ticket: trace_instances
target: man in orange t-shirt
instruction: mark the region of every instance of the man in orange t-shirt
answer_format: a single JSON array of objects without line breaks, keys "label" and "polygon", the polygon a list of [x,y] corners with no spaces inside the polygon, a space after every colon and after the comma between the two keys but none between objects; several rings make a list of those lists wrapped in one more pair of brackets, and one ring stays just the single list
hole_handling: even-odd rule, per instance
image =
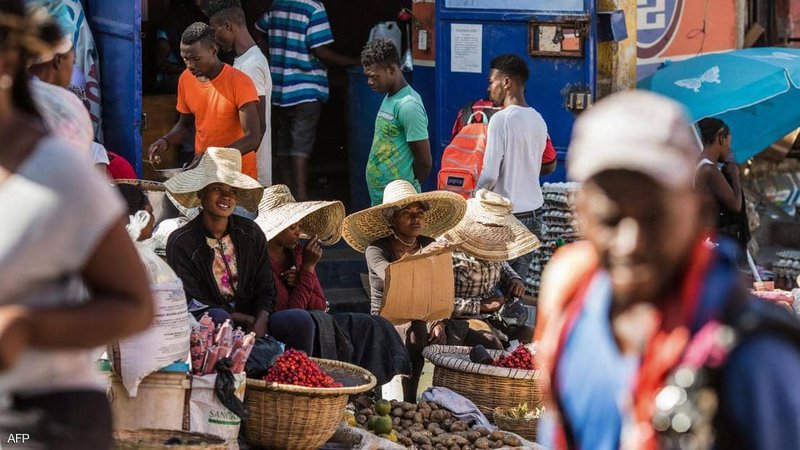
[{"label": "man in orange t-shirt", "polygon": [[261,138],[260,122],[257,108],[258,96],[252,80],[245,74],[219,60],[213,30],[206,24],[198,22],[189,26],[182,35],[180,50],[187,67],[180,77],[178,87],[177,109],[180,114],[179,120],[168,133],[151,144],[148,151],[150,159],[155,163],[160,161],[159,154],[173,145],[178,145],[190,134],[193,122],[195,127],[195,155],[201,155],[210,146],[236,148],[242,152],[242,173],[257,179],[256,151],[259,146]]}]

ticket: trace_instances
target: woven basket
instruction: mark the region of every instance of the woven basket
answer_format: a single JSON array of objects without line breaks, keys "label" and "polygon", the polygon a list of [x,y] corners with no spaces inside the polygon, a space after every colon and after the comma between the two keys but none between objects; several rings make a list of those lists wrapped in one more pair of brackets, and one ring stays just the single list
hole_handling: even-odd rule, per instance
[{"label": "woven basket", "polygon": [[494,422],[501,430],[511,432],[517,434],[530,441],[535,441],[537,432],[538,418],[530,419],[516,419],[508,417],[504,414],[507,408],[499,407],[494,410],[493,415]]},{"label": "woven basket", "polygon": [[376,383],[375,377],[365,369],[343,362],[312,358],[332,379],[346,386],[341,388],[314,388],[265,382],[260,380],[248,379],[244,401],[251,415],[245,425],[248,443],[269,449],[305,450],[318,448],[331,438],[342,421],[348,397],[365,392],[373,388]]},{"label": "woven basket", "polygon": [[137,186],[141,187],[144,191],[160,191],[162,192],[166,190],[163,183],[155,181],[139,179],[118,179],[114,180],[114,184],[124,184]]},{"label": "woven basket", "polygon": [[[493,420],[493,411],[499,407],[512,408],[524,403],[534,406],[540,405],[543,401],[543,392],[540,380],[540,371],[506,368],[473,363],[469,358],[470,347],[447,346],[437,345],[425,348],[423,355],[434,364],[433,385],[447,388],[471,400],[489,420]],[[495,359],[504,353],[498,350],[488,350],[490,355]]]},{"label": "woven basket", "polygon": [[[216,436],[205,434],[173,430],[166,430],[145,429],[141,430],[119,430],[114,433],[115,443],[116,450],[165,450],[169,449],[194,450],[204,449],[219,450],[227,450],[228,447],[224,440]],[[177,438],[188,442],[184,445],[177,444],[171,445],[164,444],[172,438]]]}]

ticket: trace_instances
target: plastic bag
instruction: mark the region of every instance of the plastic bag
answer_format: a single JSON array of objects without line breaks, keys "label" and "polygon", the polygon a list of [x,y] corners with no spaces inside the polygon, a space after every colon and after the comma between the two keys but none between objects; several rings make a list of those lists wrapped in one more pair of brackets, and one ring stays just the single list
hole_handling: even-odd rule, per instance
[{"label": "plastic bag", "polygon": [[275,361],[283,352],[283,348],[282,344],[270,336],[257,338],[257,339],[246,363],[245,370],[248,378],[261,379],[266,375],[269,368],[273,365]]},{"label": "plastic bag", "polygon": [[[189,406],[189,431],[211,434],[226,440],[227,445],[232,449],[238,449],[238,437],[241,424],[241,419],[222,404],[216,394],[215,390],[218,374],[201,376],[192,376]],[[233,375],[234,387],[234,396],[243,401],[246,387],[246,379],[244,373]]]},{"label": "plastic bag", "polygon": [[[181,281],[174,272],[153,250],[151,240],[134,243],[147,273],[155,303],[155,316],[152,324],[147,330],[111,345],[110,352],[115,373],[119,374],[126,389],[131,397],[136,397],[139,383],[148,375],[177,361],[185,361],[189,351],[190,328],[186,300]],[[140,213],[146,214],[149,222],[149,213],[141,211],[132,217],[127,229],[133,238],[138,237],[141,224],[146,222]]]}]

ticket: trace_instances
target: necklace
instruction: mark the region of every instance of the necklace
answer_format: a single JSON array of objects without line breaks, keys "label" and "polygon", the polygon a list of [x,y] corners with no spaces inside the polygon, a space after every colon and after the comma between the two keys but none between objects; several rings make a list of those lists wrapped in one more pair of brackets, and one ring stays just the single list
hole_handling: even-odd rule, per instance
[{"label": "necklace", "polygon": [[411,243],[407,243],[400,238],[397,234],[393,232],[393,235],[396,240],[406,247],[411,248],[417,245],[417,239],[418,238],[414,237]]}]

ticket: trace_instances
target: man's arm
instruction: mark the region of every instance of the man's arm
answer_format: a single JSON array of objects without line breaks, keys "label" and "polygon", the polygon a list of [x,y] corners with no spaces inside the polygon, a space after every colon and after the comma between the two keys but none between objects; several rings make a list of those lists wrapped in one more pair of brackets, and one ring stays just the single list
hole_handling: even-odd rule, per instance
[{"label": "man's arm", "polygon": [[546,176],[554,172],[557,166],[557,155],[553,145],[550,137],[548,135],[546,142],[545,149],[543,153],[542,160],[542,165],[540,169],[540,176]]},{"label": "man's arm", "polygon": [[709,165],[703,167],[700,171],[701,180],[705,182],[705,185],[711,195],[716,201],[727,209],[735,213],[740,211],[741,207],[741,189],[738,182],[738,176],[736,179],[736,186],[731,185],[721,172]]},{"label": "man's arm", "polygon": [[259,100],[257,108],[259,120],[260,128],[260,134],[262,141],[266,130],[266,97],[263,95],[259,96]]},{"label": "man's arm", "polygon": [[250,102],[243,105],[239,110],[239,117],[240,123],[244,132],[244,136],[229,145],[232,148],[238,149],[243,155],[254,151],[258,149],[263,134],[260,128],[259,111],[257,106],[258,102]]},{"label": "man's arm", "polygon": [[557,166],[557,160],[555,160],[547,164],[542,164],[540,172],[540,176],[546,176],[552,173],[556,170]]},{"label": "man's arm", "polygon": [[151,161],[154,157],[171,147],[179,145],[190,136],[194,122],[194,114],[188,114],[180,113],[179,119],[169,132],[152,143],[148,149],[148,157]]},{"label": "man's arm", "polygon": [[432,166],[432,159],[429,141],[429,139],[419,141],[409,142],[409,146],[414,156],[413,169],[415,178],[421,183],[425,181],[430,174]]},{"label": "man's arm", "polygon": [[338,66],[347,67],[360,65],[360,61],[356,58],[351,57],[340,53],[333,48],[331,43],[323,46],[316,47],[311,49],[312,54],[328,66]]},{"label": "man's arm", "polygon": [[477,184],[476,189],[485,189],[492,190],[495,186],[499,177],[500,167],[504,157],[506,143],[505,128],[504,123],[501,123],[500,117],[495,116],[489,122],[487,137],[487,143],[484,155],[483,166],[480,177]]},{"label": "man's arm", "polygon": [[397,115],[397,119],[401,124],[405,138],[409,145],[411,151],[414,156],[413,169],[415,178],[421,183],[425,181],[430,174],[432,166],[432,159],[429,140],[428,129],[428,121],[427,114],[423,106],[420,102],[413,100],[409,100],[401,103]]}]

